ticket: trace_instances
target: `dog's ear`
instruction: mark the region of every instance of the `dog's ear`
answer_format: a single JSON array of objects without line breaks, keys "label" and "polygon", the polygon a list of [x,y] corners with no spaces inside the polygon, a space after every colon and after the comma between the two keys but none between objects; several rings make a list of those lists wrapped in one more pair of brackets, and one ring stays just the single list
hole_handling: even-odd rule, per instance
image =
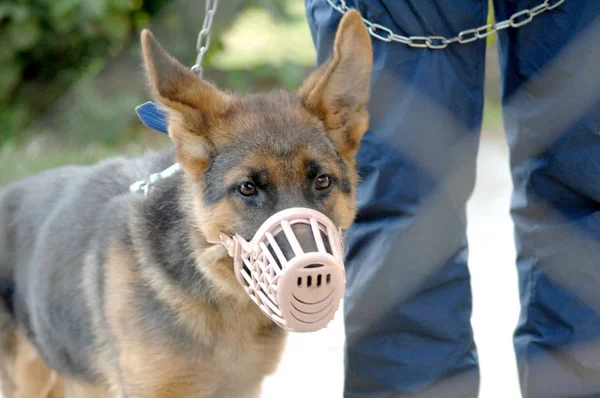
[{"label": "dog's ear", "polygon": [[324,121],[328,133],[334,142],[340,154],[351,161],[358,149],[362,137],[368,128],[368,115],[366,107],[369,99],[370,78],[372,66],[372,51],[370,37],[360,15],[357,11],[353,10],[346,13],[342,19],[338,28],[334,44],[333,55],[329,62],[319,68],[308,77],[299,90],[299,94],[306,108]]},{"label": "dog's ear", "polygon": [[208,164],[209,158],[214,147],[210,136],[216,120],[226,114],[230,104],[230,97],[211,84],[202,80],[193,72],[167,53],[147,29],[141,32],[142,49],[149,79],[157,99],[168,108],[169,135],[176,147],[178,160],[186,170],[198,175],[204,171]]}]

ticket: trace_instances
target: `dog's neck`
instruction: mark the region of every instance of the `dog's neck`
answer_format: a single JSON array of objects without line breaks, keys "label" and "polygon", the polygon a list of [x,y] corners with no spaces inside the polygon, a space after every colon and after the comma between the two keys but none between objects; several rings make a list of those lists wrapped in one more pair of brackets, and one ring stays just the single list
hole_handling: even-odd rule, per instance
[{"label": "dog's neck", "polygon": [[[139,202],[138,214],[134,222],[137,235],[142,237],[134,242],[134,246],[146,245],[137,253],[148,253],[140,264],[142,275],[148,285],[154,287],[156,300],[181,306],[183,302],[187,312],[186,326],[192,330],[215,327],[212,333],[225,333],[224,330],[236,331],[244,335],[282,338],[286,334],[262,312],[244,291],[234,276],[232,260],[222,246],[209,244],[194,221],[193,214],[187,206],[190,202],[183,177],[179,174],[157,184],[150,194]],[[210,345],[210,339],[201,343]],[[159,277],[162,283],[154,283]]]},{"label": "dog's neck", "polygon": [[159,269],[165,277],[198,299],[211,302],[216,297],[230,296],[228,301],[236,305],[247,304],[250,300],[235,278],[232,261],[223,246],[209,243],[194,219],[192,193],[187,187],[185,178],[181,172],[158,183],[141,204],[141,227],[150,246],[146,248],[151,255],[150,265]]}]

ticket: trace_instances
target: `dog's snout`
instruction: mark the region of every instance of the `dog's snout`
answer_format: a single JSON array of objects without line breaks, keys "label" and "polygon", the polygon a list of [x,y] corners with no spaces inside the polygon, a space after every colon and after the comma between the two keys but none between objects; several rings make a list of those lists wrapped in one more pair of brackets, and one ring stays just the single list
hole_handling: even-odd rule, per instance
[{"label": "dog's snout", "polygon": [[[304,253],[315,252],[320,252],[319,247],[321,242],[326,252],[331,254],[331,247],[327,236],[323,231],[319,231],[321,237],[315,237],[311,225],[299,223],[292,225],[293,237],[291,238],[296,240]],[[279,247],[287,260],[289,260],[296,256],[296,255],[289,237],[282,231],[274,236]],[[316,267],[321,266],[320,264],[314,264],[310,267]]]},{"label": "dog's snout", "polygon": [[314,235],[311,226],[306,224],[296,224],[292,226],[293,232],[301,247],[304,252],[311,252],[318,251],[318,249]]}]

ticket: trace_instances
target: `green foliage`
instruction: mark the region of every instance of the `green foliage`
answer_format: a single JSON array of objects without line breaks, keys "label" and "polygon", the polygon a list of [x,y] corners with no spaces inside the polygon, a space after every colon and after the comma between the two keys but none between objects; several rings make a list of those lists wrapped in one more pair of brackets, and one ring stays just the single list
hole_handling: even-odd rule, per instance
[{"label": "green foliage", "polygon": [[0,6],[0,99],[0,143],[10,139],[37,115],[46,109],[93,63],[106,63],[107,55],[115,55],[121,51],[133,31],[147,24],[150,18],[166,0],[5,0]]},{"label": "green foliage", "polygon": [[112,156],[125,156],[129,157],[142,155],[148,148],[155,149],[163,149],[170,145],[169,139],[161,135],[154,142],[124,143],[117,146],[108,146],[96,143],[83,145],[66,142],[57,143],[42,136],[31,139],[27,144],[17,145],[9,143],[0,148],[0,188],[9,183],[26,177],[42,170],[54,168],[68,164],[73,165],[87,165]]},{"label": "green foliage", "polygon": [[[140,131],[144,137],[152,134],[137,121],[133,111],[136,105],[150,98],[141,67],[137,31],[153,22],[153,30],[172,54],[186,65],[191,65],[196,58],[195,41],[204,16],[203,1],[196,0],[0,0],[0,142],[0,146],[12,142],[22,146],[39,135],[50,135],[59,140],[69,141],[73,145],[95,144],[113,147],[131,139],[140,140]],[[297,87],[314,66],[315,50],[306,21],[304,0],[221,0],[214,27],[211,48],[204,60],[206,77],[218,86],[235,91],[262,91],[277,87],[292,89]],[[492,45],[497,37],[490,35],[487,42]],[[490,3],[489,22],[493,22],[493,11]]]},{"label": "green foliage", "polygon": [[316,54],[304,12],[304,3],[297,1],[290,1],[284,9],[286,18],[278,18],[278,13],[271,12],[264,8],[252,7],[245,10],[242,16],[235,21],[220,38],[223,45],[223,50],[216,54],[212,60],[213,65],[220,69],[229,71],[239,69],[253,70],[267,65],[284,70],[287,64],[309,67],[314,66]]},{"label": "green foliage", "polygon": [[[172,54],[188,66],[195,61],[195,40],[204,15],[203,2],[197,0],[0,0],[0,150],[0,186],[40,170],[67,164],[87,164],[113,154],[134,155],[142,153],[145,148],[170,146],[168,138],[141,126],[133,112],[135,106],[148,99],[148,91],[142,74],[137,31],[153,20],[153,30]],[[292,89],[297,87],[314,66],[315,51],[305,19],[304,0],[221,0],[214,27],[211,48],[204,60],[206,76],[220,87],[238,91],[262,91],[277,87]],[[484,115],[484,130],[501,131],[501,112],[499,102],[487,99]],[[489,22],[493,22],[493,11],[490,3]],[[496,36],[490,35],[487,43],[494,44]],[[29,126],[29,135],[24,135],[24,126]]]}]

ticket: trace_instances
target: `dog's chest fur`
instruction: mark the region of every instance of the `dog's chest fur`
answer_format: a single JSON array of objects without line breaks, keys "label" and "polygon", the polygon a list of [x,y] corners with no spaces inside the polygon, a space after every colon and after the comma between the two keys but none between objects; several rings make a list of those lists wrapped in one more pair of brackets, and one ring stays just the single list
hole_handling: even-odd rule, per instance
[{"label": "dog's chest fur", "polygon": [[[129,390],[125,393],[135,395],[149,389],[156,379],[156,388],[161,389],[173,387],[177,389],[163,391],[164,396],[192,396],[201,392],[201,396],[214,397],[253,396],[249,391],[257,391],[265,375],[272,372],[279,359],[285,339],[284,332],[264,317],[252,302],[232,303],[225,300],[214,302],[199,301],[189,295],[177,291],[180,287],[172,285],[141,291],[136,288],[128,289],[124,285],[138,285],[135,281],[146,280],[136,269],[133,258],[126,253],[116,250],[110,253],[107,265],[107,294],[108,322],[118,342],[119,364]],[[131,311],[138,306],[145,308],[140,312]]]},{"label": "dog's chest fur", "polygon": [[[180,287],[173,285],[138,289],[140,279],[151,285],[155,283],[139,272],[130,253],[114,250],[109,255],[106,268],[107,276],[107,296],[108,322],[118,342],[119,366],[128,389],[125,393],[135,396],[151,389],[161,389],[161,396],[186,396],[227,397],[253,397],[258,391],[265,375],[272,372],[279,359],[285,339],[284,332],[265,318],[254,304],[248,301],[235,303],[227,300],[201,301],[179,291]],[[135,286],[127,290],[126,285]]]},{"label": "dog's chest fur", "polygon": [[[272,372],[279,359],[285,340],[285,333],[261,313],[243,292],[237,282],[232,279],[230,288],[238,293],[230,295],[218,286],[224,278],[234,278],[229,257],[216,261],[209,259],[210,264],[200,264],[205,248],[199,247],[194,237],[195,226],[185,208],[185,196],[180,178],[174,178],[157,187],[148,199],[140,199],[126,219],[127,237],[108,244],[105,267],[105,310],[110,328],[118,341],[119,365],[129,389],[146,391],[153,380],[159,380],[156,389],[176,388],[163,393],[175,396],[196,396],[200,392],[209,397],[255,396],[265,375]],[[221,267],[222,278],[210,273],[210,267]],[[147,375],[147,380],[139,380],[141,374]],[[135,370],[135,374],[127,375],[129,370]],[[145,367],[145,372],[139,372],[139,367]]]}]

